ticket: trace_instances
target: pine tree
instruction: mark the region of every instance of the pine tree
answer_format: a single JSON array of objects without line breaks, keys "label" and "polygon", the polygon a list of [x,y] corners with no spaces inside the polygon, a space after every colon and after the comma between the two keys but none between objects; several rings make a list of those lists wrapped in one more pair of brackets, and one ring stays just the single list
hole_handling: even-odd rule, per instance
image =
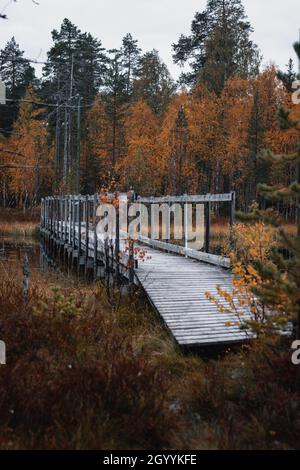
[{"label": "pine tree", "polygon": [[80,99],[81,113],[80,128],[84,129],[85,123],[85,112],[93,101],[100,88],[104,84],[107,62],[107,58],[101,43],[90,34],[81,32],[70,20],[64,18],[60,30],[52,30],[53,45],[48,53],[48,59],[43,71],[44,77],[42,94],[45,100],[59,105],[55,114],[53,113],[50,122],[50,128],[56,140],[56,172],[57,186],[61,177],[65,183],[73,187],[78,164],[78,113],[78,107]]},{"label": "pine tree", "polygon": [[[20,99],[24,94],[27,87],[31,84],[35,84],[36,80],[34,70],[29,61],[24,58],[24,51],[21,50],[14,37],[13,37],[0,52],[0,79],[6,84],[6,94],[8,99]],[[4,132],[8,134],[11,130],[13,121],[16,119],[18,111],[18,101],[10,103],[9,101],[3,108],[0,104],[0,128],[4,128]]]},{"label": "pine tree", "polygon": [[[106,69],[107,58],[104,52],[101,42],[88,33],[82,33],[69,19],[64,19],[61,26],[60,30],[53,30],[52,35],[53,45],[48,53],[48,58],[47,63],[43,69],[45,93],[48,99],[52,97],[51,94],[57,94],[57,86],[61,91],[65,99],[78,93],[82,96],[83,102],[88,103],[92,102],[98,92],[100,87],[104,82],[104,77]],[[73,88],[70,90],[71,83]]]},{"label": "pine tree", "polygon": [[127,99],[126,90],[127,78],[123,68],[122,59],[122,51],[120,50],[114,49],[109,51],[110,57],[105,78],[105,84],[104,97],[106,104],[106,112],[110,122],[110,146],[109,151],[111,168],[113,177],[117,161],[121,155],[124,142],[124,105]]},{"label": "pine tree", "polygon": [[8,97],[20,98],[26,89],[26,87],[34,81],[35,77],[34,70],[29,61],[24,58],[24,51],[21,50],[14,37],[13,37],[0,52],[0,78],[6,85]]},{"label": "pine tree", "polygon": [[136,77],[139,62],[140,58],[141,50],[138,46],[138,41],[134,39],[129,32],[123,39],[122,44],[122,49],[123,67],[125,72],[126,78],[126,90],[127,98],[129,99],[132,93],[133,89],[133,81]]},{"label": "pine tree", "polygon": [[260,61],[260,57],[257,47],[250,38],[252,28],[246,16],[241,0],[208,0],[206,9],[202,13],[197,12],[192,23],[190,36],[181,35],[177,44],[173,44],[174,53],[173,58],[175,63],[182,65],[189,63],[191,67],[191,72],[183,74],[181,78],[182,82],[188,85],[195,85],[198,80],[202,80],[210,90],[220,93],[227,79],[234,75],[246,78],[257,73]]}]

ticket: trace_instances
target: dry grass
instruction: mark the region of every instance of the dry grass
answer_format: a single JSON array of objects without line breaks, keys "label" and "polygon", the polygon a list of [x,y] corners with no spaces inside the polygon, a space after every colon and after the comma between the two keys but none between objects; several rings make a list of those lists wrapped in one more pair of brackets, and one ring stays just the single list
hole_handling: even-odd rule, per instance
[{"label": "dry grass", "polygon": [[300,396],[293,390],[294,372],[287,345],[258,343],[211,359],[183,353],[177,349],[150,309],[138,295],[124,300],[118,312],[111,312],[104,290],[98,285],[89,286],[73,281],[63,284],[54,275],[44,280],[32,277],[29,304],[23,305],[21,280],[12,270],[1,277],[0,286],[1,337],[7,344],[7,365],[1,367],[0,386],[0,449],[147,449],[151,448],[246,449],[298,448],[300,441]]},{"label": "dry grass", "polygon": [[38,233],[39,218],[38,214],[33,214],[29,217],[28,215],[16,210],[10,210],[0,209],[0,236],[14,236],[18,238],[23,238],[23,239],[34,236]]},{"label": "dry grass", "polygon": [[0,265],[0,339],[5,341],[7,346],[7,365],[0,368],[0,449],[239,449],[300,449],[300,394],[295,391],[295,367],[291,363],[290,339],[260,341],[234,350],[201,352],[201,354],[184,353],[178,349],[140,293],[123,298],[119,309],[112,311],[102,284],[88,285],[73,278],[65,279],[54,274],[42,275],[36,270],[31,272],[29,304],[24,304],[22,293],[22,279],[18,260],[7,265]]}]

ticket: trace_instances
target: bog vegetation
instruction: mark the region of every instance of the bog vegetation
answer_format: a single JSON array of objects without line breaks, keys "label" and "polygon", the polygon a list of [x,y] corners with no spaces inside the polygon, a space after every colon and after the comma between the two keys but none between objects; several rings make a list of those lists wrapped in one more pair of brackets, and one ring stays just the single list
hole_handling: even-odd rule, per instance
[{"label": "bog vegetation", "polygon": [[177,349],[140,295],[124,300],[118,309],[112,309],[101,286],[88,286],[77,282],[61,284],[54,278],[32,278],[29,303],[24,304],[20,277],[13,271],[1,271],[0,294],[1,328],[2,339],[8,338],[8,364],[1,369],[0,382],[0,448],[5,449],[147,449],[151,448],[246,449],[260,448],[281,449],[297,448],[300,434],[299,410],[300,398],[295,389],[294,368],[290,361],[289,342],[284,338],[277,340],[270,338],[250,344],[236,350],[214,351],[212,358],[184,353]]}]

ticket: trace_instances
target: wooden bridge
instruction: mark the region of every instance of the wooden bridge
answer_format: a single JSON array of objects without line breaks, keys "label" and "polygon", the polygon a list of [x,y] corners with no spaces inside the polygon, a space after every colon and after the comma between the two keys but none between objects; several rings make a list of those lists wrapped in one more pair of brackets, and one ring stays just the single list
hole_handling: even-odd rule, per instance
[{"label": "wooden bridge", "polygon": [[[126,218],[134,205],[140,215],[144,206],[150,207],[154,204],[171,208],[175,204],[183,205],[183,244],[177,244],[155,239],[139,226],[138,236],[133,240],[121,227],[120,203],[115,204],[116,196],[109,194],[104,202],[98,194],[91,196],[65,196],[49,197],[42,200],[41,217],[41,232],[47,244],[51,255],[59,254],[67,264],[86,274],[90,272],[97,278],[120,278],[129,285],[138,285],[143,288],[149,300],[179,345],[186,346],[196,346],[234,343],[244,341],[248,335],[236,325],[236,316],[220,313],[215,304],[210,301],[205,294],[207,290],[218,298],[217,286],[229,291],[233,288],[229,259],[212,253],[210,249],[211,233],[211,215],[216,206],[225,203],[228,207],[230,225],[234,224],[235,200],[235,193],[228,194],[169,197],[153,197],[132,199],[126,196]],[[188,221],[186,215],[188,205],[202,204],[205,208],[204,249],[198,250],[189,247],[188,238]],[[113,203],[116,213],[116,225],[113,237],[107,238],[103,232],[99,232],[99,208]]]}]

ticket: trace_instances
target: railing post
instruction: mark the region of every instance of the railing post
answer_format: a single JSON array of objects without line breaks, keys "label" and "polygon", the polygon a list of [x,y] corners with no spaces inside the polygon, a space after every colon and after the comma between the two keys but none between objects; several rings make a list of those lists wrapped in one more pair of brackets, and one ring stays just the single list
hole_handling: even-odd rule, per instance
[{"label": "railing post", "polygon": [[206,205],[206,211],[205,218],[206,222],[205,233],[206,233],[205,240],[205,249],[206,253],[209,253],[210,251],[210,241],[211,223],[211,203],[209,200]]},{"label": "railing post", "polygon": [[55,241],[57,240],[58,222],[58,213],[57,215],[58,209],[58,200],[56,196],[55,195],[54,202],[54,237]]},{"label": "railing post", "polygon": [[63,199],[64,216],[63,225],[63,235],[64,245],[67,241],[67,199],[65,196]]},{"label": "railing post", "polygon": [[230,244],[232,249],[234,249],[234,239],[233,226],[235,222],[236,203],[236,193],[232,191],[231,196],[232,196],[230,208]]},{"label": "railing post", "polygon": [[93,215],[94,235],[94,277],[95,279],[97,275],[98,259],[98,246],[97,227],[97,216],[98,198],[98,194],[94,194],[93,207]]},{"label": "railing post", "polygon": [[119,277],[120,271],[120,224],[120,215],[119,200],[119,196],[116,192],[115,196],[117,200],[116,203],[116,223],[115,232],[116,230],[115,239],[115,255],[116,269],[116,273],[117,277]]},{"label": "railing post", "polygon": [[72,236],[72,245],[74,251],[76,248],[76,199],[74,195],[72,198]]},{"label": "railing post", "polygon": [[237,193],[233,192],[231,194],[232,197],[230,211],[230,222],[231,228],[234,225],[235,221],[236,203],[236,194]]},{"label": "railing post", "polygon": [[187,258],[188,242],[188,203],[185,203],[184,206],[184,243],[186,252],[186,256]]},{"label": "railing post", "polygon": [[129,282],[130,286],[132,286],[134,282],[134,270],[135,266],[134,255],[134,241],[131,239],[129,239]]},{"label": "railing post", "polygon": [[52,237],[54,233],[53,226],[54,222],[53,221],[54,214],[53,203],[53,199],[51,196],[50,203],[50,220],[51,228],[50,232]]},{"label": "railing post", "polygon": [[46,226],[48,234],[48,238],[49,237],[50,227],[50,201],[48,196],[47,201],[47,209],[46,207],[47,213],[47,221]]},{"label": "railing post", "polygon": [[80,270],[81,246],[81,197],[79,194],[78,201],[78,206],[77,210],[78,218],[78,264],[77,269],[78,267],[78,274]]},{"label": "railing post", "polygon": [[68,243],[71,247],[71,228],[72,214],[71,197],[70,195],[68,198]]},{"label": "railing post", "polygon": [[63,196],[59,196],[59,235],[60,243],[62,242],[63,238]]},{"label": "railing post", "polygon": [[86,220],[85,218],[86,230],[86,242],[85,261],[85,276],[87,273],[88,262],[89,252],[89,196],[86,196],[85,201],[85,214]]},{"label": "railing post", "polygon": [[44,227],[44,199],[41,199],[41,212],[40,219],[41,217],[40,222],[40,228],[43,229]]}]

